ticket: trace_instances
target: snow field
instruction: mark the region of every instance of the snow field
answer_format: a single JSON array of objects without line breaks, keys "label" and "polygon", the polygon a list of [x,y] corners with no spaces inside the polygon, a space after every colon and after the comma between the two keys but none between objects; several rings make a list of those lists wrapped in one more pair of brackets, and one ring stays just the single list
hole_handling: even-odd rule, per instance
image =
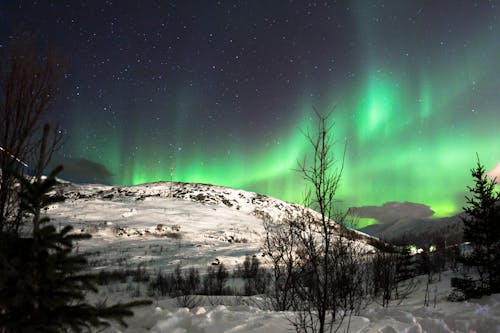
[{"label": "snow field", "polygon": [[[68,200],[54,205],[47,212],[56,225],[72,224],[77,232],[90,232],[94,238],[79,243],[76,250],[86,253],[93,269],[135,269],[140,265],[149,272],[170,271],[178,264],[183,268],[194,267],[199,269],[201,274],[215,261],[223,262],[230,271],[248,255],[261,255],[260,246],[264,230],[258,212],[265,212],[276,221],[288,214],[297,214],[303,209],[298,206],[248,192],[199,184],[158,183],[132,187],[119,188],[99,185],[66,185],[69,189]],[[454,273],[445,272],[441,281],[430,284],[430,307],[424,307],[425,279],[421,278],[414,293],[400,304],[394,302],[386,309],[373,302],[357,316],[344,321],[338,332],[375,333],[500,333],[500,294],[492,295],[478,300],[456,303],[445,301],[450,292],[450,279]],[[263,332],[280,333],[295,331],[289,320],[294,313],[268,312],[261,297],[215,296],[200,296],[199,306],[192,309],[179,308],[175,299],[164,297],[155,297],[152,305],[135,309],[136,315],[128,320],[129,328],[114,326],[104,332],[191,332],[198,333]],[[88,297],[98,299],[109,299],[110,303],[134,297],[121,286],[100,287],[100,294]]]}]

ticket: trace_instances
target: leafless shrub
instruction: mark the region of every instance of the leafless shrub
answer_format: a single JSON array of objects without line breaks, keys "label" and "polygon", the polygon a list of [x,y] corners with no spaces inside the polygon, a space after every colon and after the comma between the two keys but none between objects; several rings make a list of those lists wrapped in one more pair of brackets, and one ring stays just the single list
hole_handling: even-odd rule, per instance
[{"label": "leafless shrub", "polygon": [[[19,203],[19,186],[17,186],[16,175],[25,175],[29,168],[33,172],[40,172],[46,168],[53,154],[61,142],[61,132],[56,128],[51,129],[47,126],[43,129],[44,134],[41,133],[43,116],[49,108],[57,92],[58,83],[61,76],[61,63],[52,55],[42,57],[38,55],[31,38],[22,37],[13,39],[12,46],[3,49],[0,59],[0,182],[0,232],[4,231],[18,233],[23,223],[23,211]],[[40,149],[44,150],[43,154],[39,153]]]},{"label": "leafless shrub", "polygon": [[343,158],[340,165],[335,165],[338,161],[332,158],[332,145],[331,126],[327,124],[328,117],[323,116],[316,112],[318,119],[317,135],[306,133],[306,138],[312,147],[313,155],[309,162],[306,158],[299,165],[299,170],[311,187],[305,197],[306,206],[316,210],[319,215],[306,208],[299,216],[290,216],[281,223],[273,223],[268,216],[263,218],[266,235],[264,241],[264,251],[273,269],[273,289],[270,293],[270,303],[276,310],[295,310],[296,316],[289,318],[298,332],[332,332],[338,329],[346,318],[350,324],[350,317],[359,311],[363,304],[366,267],[363,250],[356,243],[354,235],[344,226],[348,225],[347,214],[340,214],[334,209],[335,203],[334,197],[340,182],[343,166]]},{"label": "leafless shrub", "polygon": [[203,299],[202,297],[198,295],[186,294],[185,295],[181,295],[176,297],[176,302],[179,307],[185,307],[191,309],[196,307],[200,305]]},{"label": "leafless shrub", "polygon": [[178,265],[172,273],[164,274],[162,272],[158,272],[155,278],[150,281],[148,288],[148,295],[170,296],[175,297],[176,301],[179,306],[191,308],[198,306],[203,299],[198,295],[201,291],[201,281],[199,272],[196,268],[191,268],[184,270]]},{"label": "leafless shrub", "polygon": [[230,290],[226,287],[226,283],[228,279],[229,275],[228,271],[223,263],[219,263],[218,265],[213,265],[208,267],[205,275],[203,279],[203,293],[206,295],[226,295],[231,294]]}]

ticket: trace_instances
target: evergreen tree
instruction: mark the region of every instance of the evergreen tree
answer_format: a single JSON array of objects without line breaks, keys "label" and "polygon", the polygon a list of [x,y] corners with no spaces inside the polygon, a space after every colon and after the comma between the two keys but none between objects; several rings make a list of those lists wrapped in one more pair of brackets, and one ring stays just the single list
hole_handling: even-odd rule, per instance
[{"label": "evergreen tree", "polygon": [[150,302],[142,301],[107,306],[104,302],[93,305],[86,303],[86,294],[90,291],[97,292],[94,282],[97,276],[84,272],[88,268],[86,257],[72,253],[74,241],[91,238],[89,234],[73,234],[71,226],[66,226],[58,230],[51,224],[49,218],[41,216],[43,208],[62,199],[50,195],[56,183],[55,175],[62,169],[58,168],[43,180],[40,173],[33,179],[18,177],[21,184],[21,208],[32,218],[32,229],[30,237],[21,237],[17,234],[4,232],[0,234],[0,332],[55,332],[72,331],[76,332],[89,331],[93,328],[109,326],[109,319],[126,326],[123,318],[134,315],[130,308]]},{"label": "evergreen tree", "polygon": [[471,172],[475,185],[467,188],[471,195],[466,197],[467,206],[463,209],[466,216],[462,219],[464,224],[464,241],[469,243],[470,249],[468,249],[459,257],[459,261],[467,268],[471,268],[477,274],[478,278],[466,275],[462,278],[458,278],[452,279],[452,286],[464,293],[465,298],[476,297],[493,293],[500,292],[500,244],[500,208],[499,203],[500,197],[500,193],[495,191],[495,183],[487,177],[484,166],[480,162],[478,157],[476,168],[472,169]]}]

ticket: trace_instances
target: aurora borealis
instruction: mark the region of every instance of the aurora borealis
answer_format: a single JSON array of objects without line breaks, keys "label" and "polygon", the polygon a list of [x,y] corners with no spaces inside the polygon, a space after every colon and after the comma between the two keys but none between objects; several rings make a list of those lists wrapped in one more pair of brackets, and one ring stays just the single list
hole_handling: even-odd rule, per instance
[{"label": "aurora borealis", "polygon": [[10,35],[35,30],[37,37],[67,59],[60,95],[49,118],[62,126],[67,139],[58,157],[61,162],[82,161],[103,167],[105,177],[94,179],[117,184],[135,184],[163,180],[210,183],[254,191],[299,203],[305,187],[301,177],[296,171],[297,161],[310,151],[302,132],[314,126],[313,106],[325,113],[333,109],[337,155],[346,146],[346,158],[339,198],[344,206],[380,205],[392,201],[421,203],[430,206],[437,216],[449,215],[460,211],[477,153],[488,170],[500,161],[498,133],[500,128],[500,1],[494,1],[297,1],[94,1],[5,1],[0,4],[0,45],[7,48]]}]

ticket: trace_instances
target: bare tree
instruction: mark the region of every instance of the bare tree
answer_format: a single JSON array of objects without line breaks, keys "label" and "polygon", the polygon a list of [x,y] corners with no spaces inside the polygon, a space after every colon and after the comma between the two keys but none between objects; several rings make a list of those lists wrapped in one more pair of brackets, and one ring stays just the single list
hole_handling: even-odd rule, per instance
[{"label": "bare tree", "polygon": [[273,284],[268,290],[268,298],[270,307],[277,311],[288,311],[296,308],[295,304],[296,300],[295,279],[297,278],[298,257],[296,253],[298,239],[293,229],[292,217],[287,217],[282,223],[278,224],[274,223],[268,213],[263,218],[266,234],[263,247],[265,256],[270,264]]},{"label": "bare tree", "polygon": [[397,288],[396,275],[397,277],[397,254],[393,252],[387,252],[377,251],[373,259],[373,294],[375,298],[381,297],[381,304],[383,307],[387,307],[392,299]]},{"label": "bare tree", "polygon": [[[57,87],[61,72],[61,67],[54,56],[38,56],[31,38],[16,38],[10,47],[6,48],[0,59],[0,187],[0,232],[5,231],[18,233],[22,222],[22,213],[19,206],[15,175],[28,173],[28,164],[35,165],[32,171],[39,172],[45,168],[50,160],[53,152],[60,142],[61,138],[56,128],[46,138],[44,154],[38,154],[37,150],[42,146],[42,135],[41,130],[44,114],[50,106],[57,92]],[[36,158],[43,155],[43,160]]]},{"label": "bare tree", "polygon": [[323,116],[315,110],[318,122],[316,133],[304,133],[313,151],[311,158],[305,158],[299,165],[299,170],[310,186],[305,199],[306,206],[313,209],[306,209],[298,216],[288,219],[282,223],[265,223],[266,234],[265,249],[269,256],[274,269],[275,302],[284,310],[292,307],[296,315],[290,319],[298,332],[332,332],[339,329],[345,318],[360,310],[363,298],[363,276],[365,272],[363,262],[362,250],[356,243],[351,232],[347,228],[347,214],[337,212],[335,197],[341,178],[344,158],[336,159],[332,148],[333,143],[332,126],[328,124],[329,115]]}]

